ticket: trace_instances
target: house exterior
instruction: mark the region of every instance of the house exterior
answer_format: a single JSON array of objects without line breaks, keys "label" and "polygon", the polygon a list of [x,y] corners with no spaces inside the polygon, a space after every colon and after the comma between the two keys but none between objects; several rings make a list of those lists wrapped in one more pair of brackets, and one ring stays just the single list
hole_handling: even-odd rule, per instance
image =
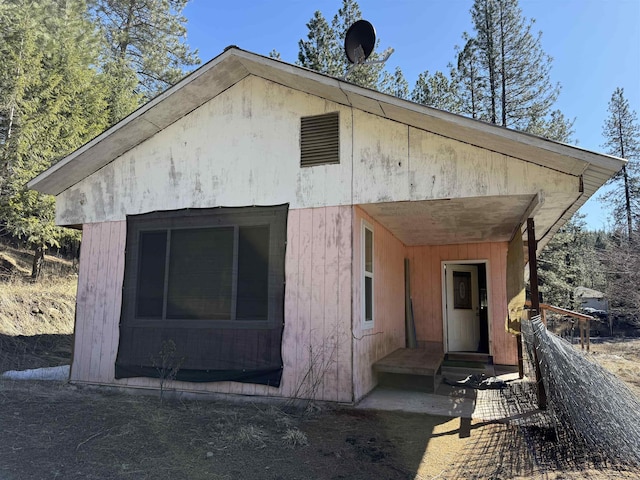
[{"label": "house exterior", "polygon": [[604,293],[596,290],[585,287],[577,287],[574,291],[574,295],[577,302],[579,302],[581,310],[590,309],[593,311],[608,312],[608,301]]},{"label": "house exterior", "polygon": [[74,353],[70,376],[72,382],[157,389],[161,352],[170,340],[180,370],[170,387],[183,391],[307,398],[355,403],[377,385],[373,363],[405,344],[405,259],[409,260],[410,295],[418,347],[446,352],[485,351],[496,364],[513,365],[517,362],[516,339],[506,328],[512,291],[523,291],[523,245],[528,243],[527,219],[535,219],[537,251],[624,162],[620,160],[418,105],[273,59],[232,47],[30,182],[28,187],[57,196],[56,222],[83,229],[78,289]]}]

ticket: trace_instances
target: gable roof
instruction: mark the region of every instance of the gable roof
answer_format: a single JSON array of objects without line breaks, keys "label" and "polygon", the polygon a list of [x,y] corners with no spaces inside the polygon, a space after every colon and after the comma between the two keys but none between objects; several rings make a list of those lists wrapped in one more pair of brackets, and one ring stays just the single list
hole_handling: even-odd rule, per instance
[{"label": "gable roof", "polygon": [[605,297],[604,293],[596,290],[581,286],[575,288],[574,293],[576,297],[581,298],[585,298],[600,299]]},{"label": "gable roof", "polygon": [[562,216],[552,230],[556,230],[569,219],[578,208],[624,164],[624,160],[601,154],[428,107],[355,85],[348,82],[274,59],[265,57],[234,47],[228,47],[225,51],[119,122],[30,181],[27,187],[56,196],[196,109],[246,77],[252,75],[313,95],[456,140],[582,178],[584,194]]}]

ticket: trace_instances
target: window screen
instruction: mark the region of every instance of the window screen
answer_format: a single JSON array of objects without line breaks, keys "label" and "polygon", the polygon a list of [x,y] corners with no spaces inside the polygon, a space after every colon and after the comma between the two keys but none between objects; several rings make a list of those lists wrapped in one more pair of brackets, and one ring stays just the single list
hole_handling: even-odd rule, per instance
[{"label": "window screen", "polygon": [[252,227],[241,227],[239,231],[238,252],[238,283],[236,310],[236,320],[267,320],[268,311],[269,252],[269,240],[270,230],[268,225]]},{"label": "window screen", "polygon": [[140,236],[140,251],[145,253],[140,258],[136,302],[137,317],[141,318],[161,318],[163,310],[163,303],[166,251],[167,231],[161,231],[159,232],[142,232]]},{"label": "window screen", "polygon": [[219,227],[217,228],[199,228],[172,230],[171,234],[166,316],[167,319],[204,319],[227,320],[232,318],[234,253],[234,227]]},{"label": "window screen", "polygon": [[119,347],[116,365],[116,378],[159,375],[152,359],[161,351],[164,342],[171,340],[176,346],[176,355],[185,360],[176,378],[194,381],[232,380],[277,385],[280,381],[282,362],[280,350],[284,316],[284,269],[287,205],[271,207],[252,207],[178,210],[127,217],[127,244]]}]

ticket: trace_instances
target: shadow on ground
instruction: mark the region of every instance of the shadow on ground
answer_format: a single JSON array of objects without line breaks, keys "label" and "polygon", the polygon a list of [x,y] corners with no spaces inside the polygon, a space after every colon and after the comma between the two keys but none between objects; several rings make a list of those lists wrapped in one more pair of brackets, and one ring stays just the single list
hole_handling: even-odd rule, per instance
[{"label": "shadow on ground", "polygon": [[0,372],[11,370],[20,370],[65,365],[70,364],[73,334],[45,334],[29,336],[12,336],[0,334]]}]

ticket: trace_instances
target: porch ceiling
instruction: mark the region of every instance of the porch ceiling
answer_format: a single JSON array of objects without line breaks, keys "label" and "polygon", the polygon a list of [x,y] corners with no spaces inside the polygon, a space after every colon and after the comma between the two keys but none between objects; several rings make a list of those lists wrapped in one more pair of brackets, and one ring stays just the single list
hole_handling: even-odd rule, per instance
[{"label": "porch ceiling", "polygon": [[391,232],[407,246],[422,245],[438,245],[504,241],[509,241],[513,233],[532,201],[533,195],[514,195],[506,196],[481,197],[441,200],[368,204],[360,205],[362,209]]}]

